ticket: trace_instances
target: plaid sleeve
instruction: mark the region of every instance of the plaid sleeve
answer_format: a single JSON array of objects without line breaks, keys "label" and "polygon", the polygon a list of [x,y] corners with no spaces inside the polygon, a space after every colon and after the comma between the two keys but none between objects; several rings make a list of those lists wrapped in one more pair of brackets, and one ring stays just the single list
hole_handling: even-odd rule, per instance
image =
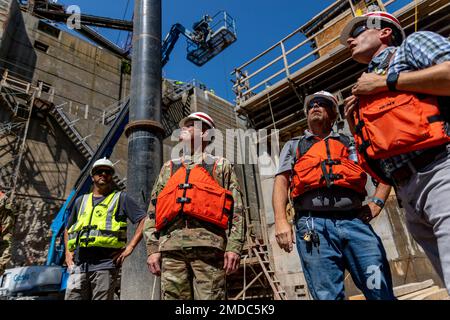
[{"label": "plaid sleeve", "polygon": [[428,31],[420,31],[412,34],[400,45],[389,68],[388,74],[394,73],[399,73],[405,71],[411,71],[424,69],[450,60],[450,41],[446,38],[436,33]]}]

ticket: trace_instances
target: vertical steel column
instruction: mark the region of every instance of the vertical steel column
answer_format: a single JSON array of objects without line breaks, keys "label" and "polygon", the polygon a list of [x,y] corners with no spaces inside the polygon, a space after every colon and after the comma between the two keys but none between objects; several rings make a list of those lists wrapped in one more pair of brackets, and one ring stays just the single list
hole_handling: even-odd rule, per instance
[{"label": "vertical steel column", "polygon": [[[157,177],[162,164],[162,135],[164,131],[160,123],[161,117],[161,6],[161,0],[135,0],[131,88],[130,115],[129,123],[125,131],[128,138],[128,157],[127,192],[132,197],[143,207],[148,207],[150,193],[153,183]],[[145,246],[145,241],[141,241],[132,254],[125,262],[122,269],[121,292],[121,299],[128,300],[147,300],[160,298],[160,287],[159,278],[155,277],[149,273],[146,263],[147,256]],[[135,226],[128,224],[128,240],[132,237],[135,230]]]}]

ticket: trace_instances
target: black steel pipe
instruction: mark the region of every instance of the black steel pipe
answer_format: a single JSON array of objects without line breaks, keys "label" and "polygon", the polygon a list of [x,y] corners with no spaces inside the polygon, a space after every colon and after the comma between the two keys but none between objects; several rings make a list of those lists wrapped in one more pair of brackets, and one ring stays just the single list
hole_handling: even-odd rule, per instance
[{"label": "black steel pipe", "polygon": [[[147,208],[151,189],[162,165],[161,105],[161,0],[135,0],[131,88],[130,117],[130,122],[126,130],[128,138],[128,158],[127,191],[141,206]],[[147,256],[144,241],[141,241],[132,254],[125,262],[122,269],[121,294],[121,299],[128,300],[156,300],[160,298],[160,289],[159,278],[155,277],[149,273],[146,263]],[[133,236],[136,226],[128,225],[128,239]]]}]

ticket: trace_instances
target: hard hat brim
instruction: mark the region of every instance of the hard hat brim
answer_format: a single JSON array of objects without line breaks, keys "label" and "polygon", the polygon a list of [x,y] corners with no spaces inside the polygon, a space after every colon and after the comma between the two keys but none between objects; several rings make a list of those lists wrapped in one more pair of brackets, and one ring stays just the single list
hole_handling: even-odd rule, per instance
[{"label": "hard hat brim", "polygon": [[105,164],[102,164],[92,167],[91,172],[91,176],[92,176],[94,171],[96,170],[94,169],[100,168],[102,167],[111,169],[113,172],[114,175],[115,173],[115,169],[111,166]]},{"label": "hard hat brim", "polygon": [[182,119],[179,123],[179,127],[181,128],[185,125],[186,121],[191,120],[195,120],[200,121],[206,124],[212,129],[216,128],[215,127],[215,126],[205,119],[204,119],[200,117],[190,115]]},{"label": "hard hat brim", "polygon": [[316,94],[308,95],[309,96],[305,97],[304,106],[304,112],[307,117],[307,107],[312,99],[317,98],[323,98],[329,101],[333,104],[333,109],[336,113],[337,112],[338,104],[337,100],[334,99],[327,95],[319,93],[314,93]]},{"label": "hard hat brim", "polygon": [[[365,16],[359,16],[354,18],[344,27],[344,28],[341,33],[340,38],[340,43],[344,45],[344,46],[348,46],[347,41],[350,36],[351,31],[353,30],[354,26],[362,22],[366,21],[370,18],[376,18],[373,16],[369,17]],[[406,38],[403,28],[394,21],[391,20],[384,17],[376,17],[383,21],[391,23],[393,27],[394,27],[400,32],[402,37],[401,41],[402,41]]]}]

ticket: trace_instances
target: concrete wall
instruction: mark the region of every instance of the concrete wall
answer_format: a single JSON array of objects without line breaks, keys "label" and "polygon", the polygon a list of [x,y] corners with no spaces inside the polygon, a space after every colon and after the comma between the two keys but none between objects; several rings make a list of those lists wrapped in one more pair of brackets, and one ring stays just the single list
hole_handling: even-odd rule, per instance
[{"label": "concrete wall", "polygon": [[[55,88],[55,104],[59,105],[65,103],[64,110],[70,119],[77,120],[76,127],[83,137],[88,137],[87,141],[94,150],[109,128],[101,123],[102,114],[111,104],[116,103],[121,94],[123,98],[128,94],[130,77],[121,73],[122,60],[100,48],[65,32],[56,32],[57,37],[39,29],[39,20],[27,13],[21,13],[17,1],[10,1],[10,10],[3,6],[4,0],[0,5],[0,45],[0,70],[8,69],[11,76],[27,81],[35,85],[41,80]],[[27,148],[21,165],[17,193],[16,203],[19,208],[13,245],[13,265],[41,264],[45,261],[50,237],[49,226],[74,184],[86,162],[53,118],[44,113],[33,113],[27,138]],[[13,155],[17,150],[17,139],[13,135],[0,137],[0,163],[2,179],[11,174],[14,168]],[[113,160],[126,160],[127,150],[127,139],[123,137],[114,150]],[[11,120],[11,114],[6,105],[0,105],[0,121],[6,123]],[[126,161],[117,163],[119,175],[126,176]],[[49,46],[45,53],[35,48],[36,40]]]}]

